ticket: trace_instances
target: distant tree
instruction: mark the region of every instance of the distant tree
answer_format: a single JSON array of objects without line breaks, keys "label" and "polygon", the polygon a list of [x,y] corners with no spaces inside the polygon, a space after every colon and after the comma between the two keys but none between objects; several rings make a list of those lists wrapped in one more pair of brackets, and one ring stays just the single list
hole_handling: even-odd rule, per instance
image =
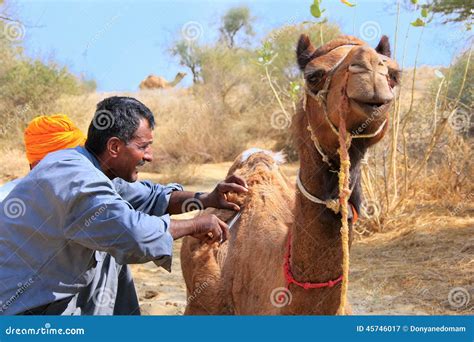
[{"label": "distant tree", "polygon": [[232,8],[222,17],[222,21],[221,26],[219,30],[221,34],[221,40],[225,42],[230,49],[234,48],[235,45],[236,35],[243,29],[246,35],[250,36],[254,35],[252,24],[254,18],[251,17],[250,11],[248,7],[235,7],[237,8]]},{"label": "distant tree", "polygon": [[171,49],[171,54],[180,58],[180,64],[189,68],[193,76],[193,83],[195,84],[200,82],[201,78],[200,76],[202,63],[202,56],[201,48],[194,41],[184,40],[177,41]]},{"label": "distant tree", "polygon": [[96,86],[95,81],[74,75],[66,68],[52,61],[46,62],[25,57],[23,50],[23,43],[24,27],[22,23],[8,15],[0,1],[0,60],[0,121],[2,125],[0,129],[0,139],[21,137],[18,133],[34,115],[53,113],[57,110],[56,101],[63,95],[78,95],[94,91]]},{"label": "distant tree", "polygon": [[[452,67],[452,71],[450,83],[448,93],[448,98],[455,99],[459,95],[463,81],[466,65],[468,61],[469,53],[465,52],[459,56]],[[474,62],[471,55],[471,58],[466,76],[466,80],[464,82],[464,87],[460,97],[460,101],[465,105],[473,109],[474,109]]]},{"label": "distant tree", "polygon": [[320,27],[322,24],[323,30],[323,40],[327,42],[339,36],[341,32],[338,26],[330,23],[301,23],[297,24],[283,26],[273,30],[265,37],[264,41],[269,41],[276,55],[272,63],[274,70],[273,76],[280,82],[282,87],[290,81],[295,81],[299,79],[301,74],[296,62],[295,54],[297,42],[301,34],[305,33],[309,35],[313,44],[317,47],[320,46]]},{"label": "distant tree", "polygon": [[468,25],[472,25],[474,9],[474,1],[470,0],[434,0],[423,6],[428,8],[431,12],[442,15],[445,19],[444,18],[444,23],[451,22],[462,22],[466,21]]}]

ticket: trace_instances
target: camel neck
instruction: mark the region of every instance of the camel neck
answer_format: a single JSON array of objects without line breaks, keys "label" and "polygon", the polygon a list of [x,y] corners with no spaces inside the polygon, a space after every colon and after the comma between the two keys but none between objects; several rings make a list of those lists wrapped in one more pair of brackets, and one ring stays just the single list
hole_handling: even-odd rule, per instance
[{"label": "camel neck", "polygon": [[[298,191],[296,195],[295,210],[295,221],[292,231],[292,251],[290,264],[293,276],[300,282],[310,282],[317,283],[337,279],[342,273],[342,246],[340,234],[341,223],[339,214],[335,214],[332,210],[321,204],[313,203]],[[333,170],[324,162],[314,146],[308,131],[304,130],[304,134],[299,136],[300,176],[303,184],[309,193],[323,200],[338,198],[338,173]],[[315,292],[308,296],[307,290],[295,289],[294,295],[301,296],[314,302],[315,307],[312,312],[322,314],[336,312],[339,302],[340,284],[331,289],[322,289],[308,290]],[[351,160],[351,182],[353,189],[350,201],[357,209],[360,204],[360,162],[364,154],[365,150],[360,142],[356,142],[350,148],[349,153]],[[339,160],[333,160],[334,169],[339,170]],[[323,300],[318,296],[323,294],[329,298]]]},{"label": "camel neck", "polygon": [[183,78],[178,75],[177,74],[173,81],[169,83],[169,86],[172,87],[176,86],[182,79]]}]

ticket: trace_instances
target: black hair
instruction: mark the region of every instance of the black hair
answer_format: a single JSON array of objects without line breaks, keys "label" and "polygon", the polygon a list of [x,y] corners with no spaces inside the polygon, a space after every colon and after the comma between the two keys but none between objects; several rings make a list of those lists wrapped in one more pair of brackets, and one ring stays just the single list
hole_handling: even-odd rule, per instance
[{"label": "black hair", "polygon": [[96,155],[100,155],[105,151],[108,140],[113,137],[117,137],[124,142],[127,143],[133,138],[140,124],[140,119],[146,119],[153,130],[155,123],[153,113],[142,103],[134,98],[114,96],[105,99],[97,104],[96,111],[88,130],[88,134],[85,146],[87,150]]}]

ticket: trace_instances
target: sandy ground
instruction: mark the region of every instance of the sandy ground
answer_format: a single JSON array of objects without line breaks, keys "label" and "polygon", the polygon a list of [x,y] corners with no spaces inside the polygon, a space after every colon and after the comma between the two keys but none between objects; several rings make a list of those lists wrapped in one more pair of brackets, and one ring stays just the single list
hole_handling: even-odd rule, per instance
[{"label": "sandy ground", "polygon": [[[474,314],[474,221],[471,210],[465,217],[432,217],[430,221],[414,230],[412,226],[397,232],[381,233],[355,241],[351,253],[351,271],[349,287],[349,298],[354,314],[365,315],[418,315],[441,314]],[[154,315],[181,315],[184,311],[186,300],[186,292],[180,266],[179,253],[181,245],[179,241],[174,245],[173,268],[171,274],[151,263],[132,266],[143,314]],[[212,189],[217,182],[223,179],[230,163],[202,165],[198,173],[205,176],[196,183],[185,187],[189,191],[207,191]],[[459,286],[469,292],[468,303],[460,308],[453,307],[448,301],[449,291]],[[291,178],[295,175],[296,165],[285,165],[284,170]],[[141,174],[141,179],[159,180],[159,176],[152,174]]]}]

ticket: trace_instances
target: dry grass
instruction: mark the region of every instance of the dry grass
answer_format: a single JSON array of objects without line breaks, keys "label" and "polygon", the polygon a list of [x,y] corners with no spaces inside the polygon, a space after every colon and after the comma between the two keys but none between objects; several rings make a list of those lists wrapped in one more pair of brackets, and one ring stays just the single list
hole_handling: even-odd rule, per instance
[{"label": "dry grass", "polygon": [[0,163],[2,166],[0,176],[0,184],[21,177],[25,176],[29,171],[28,161],[27,161],[24,150],[22,146],[16,147],[9,147],[5,146],[0,148]]},{"label": "dry grass", "polygon": [[[387,223],[387,232],[360,239],[353,247],[351,258],[351,287],[369,289],[368,306],[371,300],[385,305],[387,309],[393,308],[395,314],[401,308],[409,308],[413,313],[434,314],[474,314],[474,307],[472,299],[474,293],[474,221],[472,214],[474,207],[471,203],[456,217],[451,215],[445,210],[436,210],[432,203],[418,203],[412,200],[411,205],[406,207],[408,211],[413,210],[412,214],[398,220]],[[467,304],[458,308],[449,302],[449,292],[458,286],[469,292],[471,299]]]}]

